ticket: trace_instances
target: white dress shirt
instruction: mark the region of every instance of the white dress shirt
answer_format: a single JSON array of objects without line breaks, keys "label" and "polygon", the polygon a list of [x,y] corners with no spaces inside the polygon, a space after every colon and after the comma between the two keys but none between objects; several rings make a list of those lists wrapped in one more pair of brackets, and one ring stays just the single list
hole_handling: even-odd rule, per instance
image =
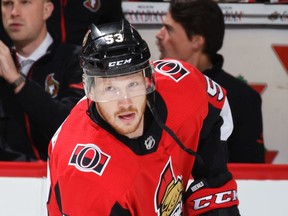
[{"label": "white dress shirt", "polygon": [[50,46],[53,41],[53,40],[50,34],[48,32],[45,38],[38,48],[35,50],[33,52],[30,56],[27,57],[21,56],[18,52],[17,55],[20,66],[20,70],[26,77],[33,63],[43,56],[47,51],[48,47]]}]

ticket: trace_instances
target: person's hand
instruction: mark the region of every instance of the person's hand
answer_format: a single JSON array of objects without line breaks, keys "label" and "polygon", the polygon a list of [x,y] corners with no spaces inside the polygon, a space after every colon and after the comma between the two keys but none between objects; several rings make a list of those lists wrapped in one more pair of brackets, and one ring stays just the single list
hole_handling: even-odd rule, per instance
[{"label": "person's hand", "polygon": [[[7,47],[0,39],[0,77],[2,77],[7,83],[11,84],[13,83],[21,77],[21,76],[16,67],[11,54],[10,51],[9,47]],[[21,82],[14,90],[14,92],[17,93],[23,88],[24,84],[24,82]]]},{"label": "person's hand", "polygon": [[10,50],[0,39],[0,77],[1,77],[7,81],[5,82],[12,83],[16,81],[20,76],[19,72],[18,72],[13,60],[12,56],[11,55]]}]

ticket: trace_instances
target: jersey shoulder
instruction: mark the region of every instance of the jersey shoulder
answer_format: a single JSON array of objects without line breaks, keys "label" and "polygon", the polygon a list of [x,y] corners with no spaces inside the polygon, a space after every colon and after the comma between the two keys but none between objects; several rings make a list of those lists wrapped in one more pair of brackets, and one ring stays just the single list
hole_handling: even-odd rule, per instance
[{"label": "jersey shoulder", "polygon": [[226,96],[226,90],[220,85],[216,82],[210,78],[201,73],[197,68],[190,64],[186,62],[174,59],[166,59],[158,60],[154,61],[154,68],[156,72],[156,84],[159,88],[157,89],[163,92],[170,90],[170,95],[172,90],[178,97],[182,96],[188,99],[202,103],[206,101],[206,102],[219,109],[223,106]]}]

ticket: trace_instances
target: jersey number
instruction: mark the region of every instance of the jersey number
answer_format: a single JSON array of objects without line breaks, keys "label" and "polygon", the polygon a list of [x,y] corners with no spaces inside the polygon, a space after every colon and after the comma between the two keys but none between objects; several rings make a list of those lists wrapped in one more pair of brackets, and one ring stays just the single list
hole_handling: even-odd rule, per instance
[{"label": "jersey number", "polygon": [[104,38],[107,44],[111,44],[115,42],[119,43],[124,41],[123,34],[117,33],[115,34],[110,34],[105,36]]},{"label": "jersey number", "polygon": [[224,94],[222,89],[220,85],[214,81],[209,78],[210,77],[205,76],[207,83],[207,91],[210,96],[215,97],[217,94],[217,100],[220,101],[224,98]]}]

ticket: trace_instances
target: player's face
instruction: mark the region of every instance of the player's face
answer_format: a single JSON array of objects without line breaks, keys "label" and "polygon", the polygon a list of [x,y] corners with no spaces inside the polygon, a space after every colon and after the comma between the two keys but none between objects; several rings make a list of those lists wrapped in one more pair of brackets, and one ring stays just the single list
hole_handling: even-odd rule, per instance
[{"label": "player's face", "polygon": [[162,28],[158,31],[156,35],[157,43],[158,48],[160,52],[160,58],[173,58],[189,62],[187,59],[191,56],[193,51],[192,47],[192,43],[188,38],[183,27],[178,23],[174,21],[170,13],[169,11],[164,19]]},{"label": "player's face", "polygon": [[143,115],[145,110],[146,104],[146,91],[144,78],[142,72],[133,74],[119,77],[111,78],[95,78],[95,87],[92,93],[92,98],[98,98],[94,101],[97,101],[96,106],[99,113],[105,121],[107,121],[118,133],[126,136],[130,138],[134,138],[142,135],[143,131]]}]

